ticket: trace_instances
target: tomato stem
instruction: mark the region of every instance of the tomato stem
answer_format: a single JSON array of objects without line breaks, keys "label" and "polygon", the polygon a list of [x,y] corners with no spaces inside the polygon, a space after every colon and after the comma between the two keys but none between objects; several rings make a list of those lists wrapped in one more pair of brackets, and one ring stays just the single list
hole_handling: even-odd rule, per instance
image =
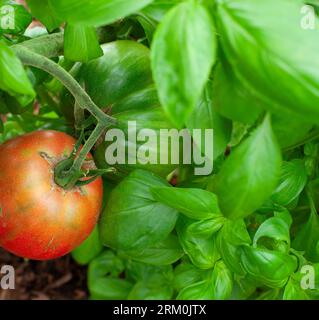
[{"label": "tomato stem", "polygon": [[12,47],[18,57],[19,57],[23,64],[35,67],[47,72],[58,79],[71,93],[75,99],[77,107],[83,110],[86,109],[98,120],[98,124],[74,161],[73,165],[70,167],[68,162],[69,169],[64,167],[65,163],[62,163],[56,167],[55,174],[55,179],[57,184],[66,189],[73,188],[81,175],[81,168],[88,154],[107,127],[116,124],[117,120],[114,118],[106,114],[94,103],[90,97],[75,79],[65,70],[60,66],[51,60],[20,45],[16,45]]},{"label": "tomato stem", "polygon": [[70,189],[74,187],[79,179],[82,175],[81,169],[85,160],[86,160],[88,154],[95,144],[101,135],[105,130],[105,125],[101,124],[98,124],[86,142],[76,158],[75,159],[72,165],[70,165],[70,159],[65,160],[56,166],[55,171],[55,181],[57,184],[65,189]]}]

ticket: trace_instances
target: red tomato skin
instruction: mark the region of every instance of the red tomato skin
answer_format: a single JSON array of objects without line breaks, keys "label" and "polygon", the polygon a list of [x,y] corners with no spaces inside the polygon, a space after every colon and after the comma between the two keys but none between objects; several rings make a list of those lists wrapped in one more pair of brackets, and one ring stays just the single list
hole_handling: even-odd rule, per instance
[{"label": "red tomato skin", "polygon": [[53,171],[55,165],[70,154],[76,142],[74,138],[62,132],[48,130],[46,131],[37,131],[18,137],[0,145],[0,246],[14,254],[26,258],[36,260],[46,260],[58,258],[68,253],[83,242],[89,235],[97,222],[102,207],[103,189],[102,179],[98,178],[94,182],[82,187],[76,187],[70,190],[65,190],[54,183]]}]

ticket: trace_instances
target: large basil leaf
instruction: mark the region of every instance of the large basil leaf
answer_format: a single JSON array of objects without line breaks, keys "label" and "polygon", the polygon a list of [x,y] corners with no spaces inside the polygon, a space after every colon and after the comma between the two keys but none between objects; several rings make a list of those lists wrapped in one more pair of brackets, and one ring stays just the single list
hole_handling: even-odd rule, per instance
[{"label": "large basil leaf", "polygon": [[262,110],[262,104],[256,95],[255,95],[239,81],[229,65],[223,58],[216,68],[213,79],[213,89],[212,91],[214,104],[218,112],[225,117],[232,120],[250,124],[254,123],[256,121]]},{"label": "large basil leaf", "polygon": [[170,234],[167,238],[162,241],[157,242],[156,244],[150,247],[144,249],[133,251],[127,251],[122,253],[126,256],[130,258],[141,262],[159,266],[164,265],[169,265],[176,262],[178,260],[184,255],[183,251],[176,236]]},{"label": "large basil leaf", "polygon": [[177,227],[177,231],[180,243],[184,250],[187,254],[192,262],[195,266],[201,269],[209,269],[213,267],[215,263],[219,258],[219,253],[217,247],[216,239],[216,235],[212,235],[209,237],[195,235],[190,233],[188,229],[194,221],[185,217],[180,216],[178,220]]},{"label": "large basil leaf", "polygon": [[4,90],[13,95],[25,95],[33,97],[36,95],[24,69],[22,64],[18,58],[14,54],[13,50],[0,41],[0,89]]},{"label": "large basil leaf", "polygon": [[153,40],[152,49],[152,66],[154,78],[159,92],[159,96],[165,111],[173,123],[178,127],[182,127],[185,123],[196,106],[201,95],[215,60],[216,54],[216,40],[214,27],[209,14],[205,8],[200,4],[194,1],[188,1],[178,5],[168,12],[157,29]]},{"label": "large basil leaf", "polygon": [[75,24],[79,23],[83,25],[98,26],[109,24],[119,19],[138,11],[152,2],[152,0],[110,0],[106,1],[104,0],[96,0],[92,1],[88,0],[49,0],[50,6],[58,17],[60,17],[66,21]]},{"label": "large basil leaf", "polygon": [[[238,77],[248,86],[257,90],[268,101],[267,106],[272,110],[278,113],[284,111],[312,123],[316,123],[319,113],[317,106],[319,101],[319,62],[316,56],[319,49],[318,39],[319,33],[318,29],[313,30],[305,29],[300,26],[301,18],[300,11],[302,2],[286,0],[273,0],[261,1],[249,0],[245,1],[237,0],[220,0],[218,4],[217,23],[223,48],[228,59],[235,70]],[[319,18],[315,18],[317,24]]]},{"label": "large basil leaf", "polygon": [[103,52],[99,44],[99,43],[96,31],[93,27],[88,26],[76,25],[67,24],[65,29],[64,40],[64,53],[66,58],[72,61],[88,62],[88,61],[99,57],[103,55]]},{"label": "large basil leaf", "polygon": [[136,170],[120,183],[115,188],[111,193],[108,203],[102,215],[100,222],[100,232],[102,243],[112,248],[126,251],[144,249],[155,244],[159,241],[164,240],[171,232],[174,229],[178,214],[176,210],[155,201],[151,192],[151,188],[155,186],[164,187],[169,185],[165,180],[160,178],[149,172],[141,170]]},{"label": "large basil leaf", "polygon": [[151,190],[153,195],[156,200],[173,208],[174,208],[185,215],[190,218],[199,220],[213,218],[217,216],[222,216],[219,209],[218,205],[218,201],[216,195],[208,191],[199,189],[187,188],[179,188],[167,187],[169,188],[161,187],[153,187]]},{"label": "large basil leaf", "polygon": [[279,288],[283,286],[287,281],[289,276],[296,270],[297,266],[297,262],[294,257],[284,253],[278,251],[274,251],[260,248],[253,248],[249,246],[242,246],[241,251],[241,262],[243,267],[247,273],[257,280],[272,288]]},{"label": "large basil leaf", "polygon": [[196,146],[202,148],[199,150],[205,150],[205,138],[204,134],[206,129],[213,129],[213,142],[212,155],[207,155],[211,161],[215,159],[225,152],[227,145],[230,141],[232,128],[231,122],[220,115],[216,112],[215,107],[216,102],[212,94],[212,82],[208,81],[203,93],[202,97],[191,115],[188,120],[186,124],[188,129],[192,130],[197,129],[203,130],[201,136],[193,135]]},{"label": "large basil leaf", "polygon": [[242,218],[252,213],[261,206],[266,199],[270,196],[275,188],[279,175],[281,163],[281,153],[271,128],[270,117],[266,116],[262,124],[242,143],[233,151],[222,167],[216,178],[213,190],[218,197],[221,210],[223,214],[232,219]]}]

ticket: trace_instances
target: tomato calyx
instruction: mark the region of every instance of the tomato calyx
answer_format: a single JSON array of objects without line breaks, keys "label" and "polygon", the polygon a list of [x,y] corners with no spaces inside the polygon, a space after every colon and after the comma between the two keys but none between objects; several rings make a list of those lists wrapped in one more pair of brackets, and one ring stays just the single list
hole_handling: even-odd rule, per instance
[{"label": "tomato calyx", "polygon": [[107,173],[115,173],[116,169],[112,167],[105,169],[96,169],[95,165],[93,160],[88,160],[83,163],[83,169],[79,170],[74,169],[73,165],[75,159],[71,157],[61,161],[55,166],[54,171],[54,180],[56,184],[63,188],[67,190],[71,189],[75,187],[80,187],[89,184],[94,181],[99,177]]}]

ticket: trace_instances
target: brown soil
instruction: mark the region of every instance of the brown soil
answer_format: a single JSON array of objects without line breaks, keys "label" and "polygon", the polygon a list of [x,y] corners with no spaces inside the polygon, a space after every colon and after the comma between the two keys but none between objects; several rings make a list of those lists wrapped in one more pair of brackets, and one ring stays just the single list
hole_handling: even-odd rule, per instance
[{"label": "brown soil", "polygon": [[[0,249],[0,270],[3,265],[12,265],[15,269],[15,290],[0,290],[0,300],[78,300],[87,299],[88,296],[86,284],[86,268],[76,264],[70,256],[66,256],[62,258],[50,261],[30,261],[19,258]],[[0,276],[1,281],[1,273]]]}]

